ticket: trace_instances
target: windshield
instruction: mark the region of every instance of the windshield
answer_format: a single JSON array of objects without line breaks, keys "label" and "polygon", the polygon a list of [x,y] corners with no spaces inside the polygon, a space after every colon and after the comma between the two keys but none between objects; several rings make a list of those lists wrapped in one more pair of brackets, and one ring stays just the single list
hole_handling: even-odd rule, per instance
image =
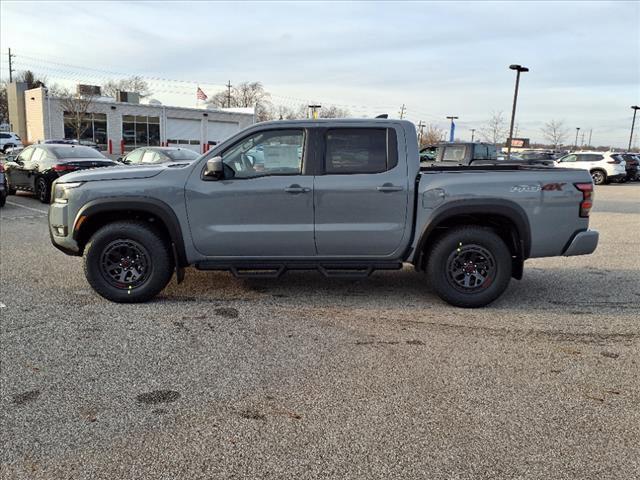
[{"label": "windshield", "polygon": [[51,148],[51,150],[57,159],[69,159],[84,158],[105,159],[104,155],[103,155],[98,151],[93,148],[82,146],[74,146],[72,147],[55,147]]},{"label": "windshield", "polygon": [[200,156],[199,154],[191,150],[185,150],[182,149],[178,150],[167,150],[163,152],[166,155],[173,161],[194,160]]}]

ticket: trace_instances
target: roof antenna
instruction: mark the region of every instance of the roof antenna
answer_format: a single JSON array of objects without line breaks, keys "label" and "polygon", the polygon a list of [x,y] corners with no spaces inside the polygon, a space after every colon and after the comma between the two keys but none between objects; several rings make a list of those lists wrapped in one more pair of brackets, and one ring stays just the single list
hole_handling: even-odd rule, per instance
[{"label": "roof antenna", "polygon": [[384,119],[388,119],[388,114],[382,114],[377,116],[374,118]]}]

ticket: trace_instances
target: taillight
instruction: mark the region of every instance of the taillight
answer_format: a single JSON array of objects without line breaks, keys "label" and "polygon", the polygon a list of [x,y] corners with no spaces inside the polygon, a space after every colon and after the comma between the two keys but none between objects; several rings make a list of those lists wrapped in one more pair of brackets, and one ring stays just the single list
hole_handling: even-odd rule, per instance
[{"label": "taillight", "polygon": [[578,190],[582,192],[583,197],[580,203],[579,208],[579,217],[589,217],[590,211],[593,205],[594,192],[592,183],[576,183],[575,186]]},{"label": "taillight", "polygon": [[65,172],[72,171],[77,169],[77,167],[70,165],[61,164],[57,164],[52,167],[54,171],[59,173],[61,172]]},{"label": "taillight", "polygon": [[621,160],[614,157],[610,157],[614,159],[612,160],[607,161],[608,164],[620,164],[621,162]]}]

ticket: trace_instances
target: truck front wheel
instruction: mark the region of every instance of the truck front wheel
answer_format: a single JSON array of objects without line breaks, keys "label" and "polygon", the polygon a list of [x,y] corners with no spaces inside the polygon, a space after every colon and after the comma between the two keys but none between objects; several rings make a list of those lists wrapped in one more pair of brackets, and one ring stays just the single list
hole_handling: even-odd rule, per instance
[{"label": "truck front wheel", "polygon": [[86,278],[93,289],[101,296],[111,301],[125,303],[135,303],[147,301],[163,290],[171,278],[173,270],[173,260],[167,243],[157,231],[144,222],[128,221],[109,223],[97,230],[85,247],[84,256],[84,269]]},{"label": "truck front wheel", "polygon": [[451,229],[436,240],[428,255],[426,271],[431,284],[436,293],[445,301],[455,306],[467,308],[482,307],[492,302],[504,292],[511,278],[512,260],[510,251],[502,239],[492,229],[476,226],[467,226]]}]

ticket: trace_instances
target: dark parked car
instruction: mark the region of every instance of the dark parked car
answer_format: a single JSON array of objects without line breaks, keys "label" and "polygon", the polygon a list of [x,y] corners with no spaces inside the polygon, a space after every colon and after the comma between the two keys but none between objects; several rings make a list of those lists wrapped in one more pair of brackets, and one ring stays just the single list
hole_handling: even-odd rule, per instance
[{"label": "dark parked car", "polygon": [[639,163],[638,155],[629,153],[616,154],[623,159],[626,163],[625,167],[626,171],[626,181],[632,181],[638,179],[639,167]]},{"label": "dark parked car", "polygon": [[78,145],[87,146],[95,149],[100,151],[100,146],[95,142],[87,140],[67,139],[50,139],[43,142],[46,144],[59,144]]},{"label": "dark parked car", "polygon": [[5,172],[8,184],[8,193],[11,194],[18,190],[34,192],[38,199],[45,204],[50,202],[51,185],[55,179],[67,173],[90,168],[111,166],[118,165],[113,161],[108,159],[99,152],[92,148],[80,145],[56,144],[39,144],[25,148],[14,160],[5,163]]},{"label": "dark parked car", "polygon": [[192,150],[175,147],[141,147],[130,152],[119,161],[127,165],[148,164],[155,164],[175,162],[189,162],[197,159],[200,155]]},{"label": "dark parked car", "polygon": [[0,207],[3,207],[5,205],[8,192],[5,173],[4,172],[4,165],[1,161],[0,164]]}]

